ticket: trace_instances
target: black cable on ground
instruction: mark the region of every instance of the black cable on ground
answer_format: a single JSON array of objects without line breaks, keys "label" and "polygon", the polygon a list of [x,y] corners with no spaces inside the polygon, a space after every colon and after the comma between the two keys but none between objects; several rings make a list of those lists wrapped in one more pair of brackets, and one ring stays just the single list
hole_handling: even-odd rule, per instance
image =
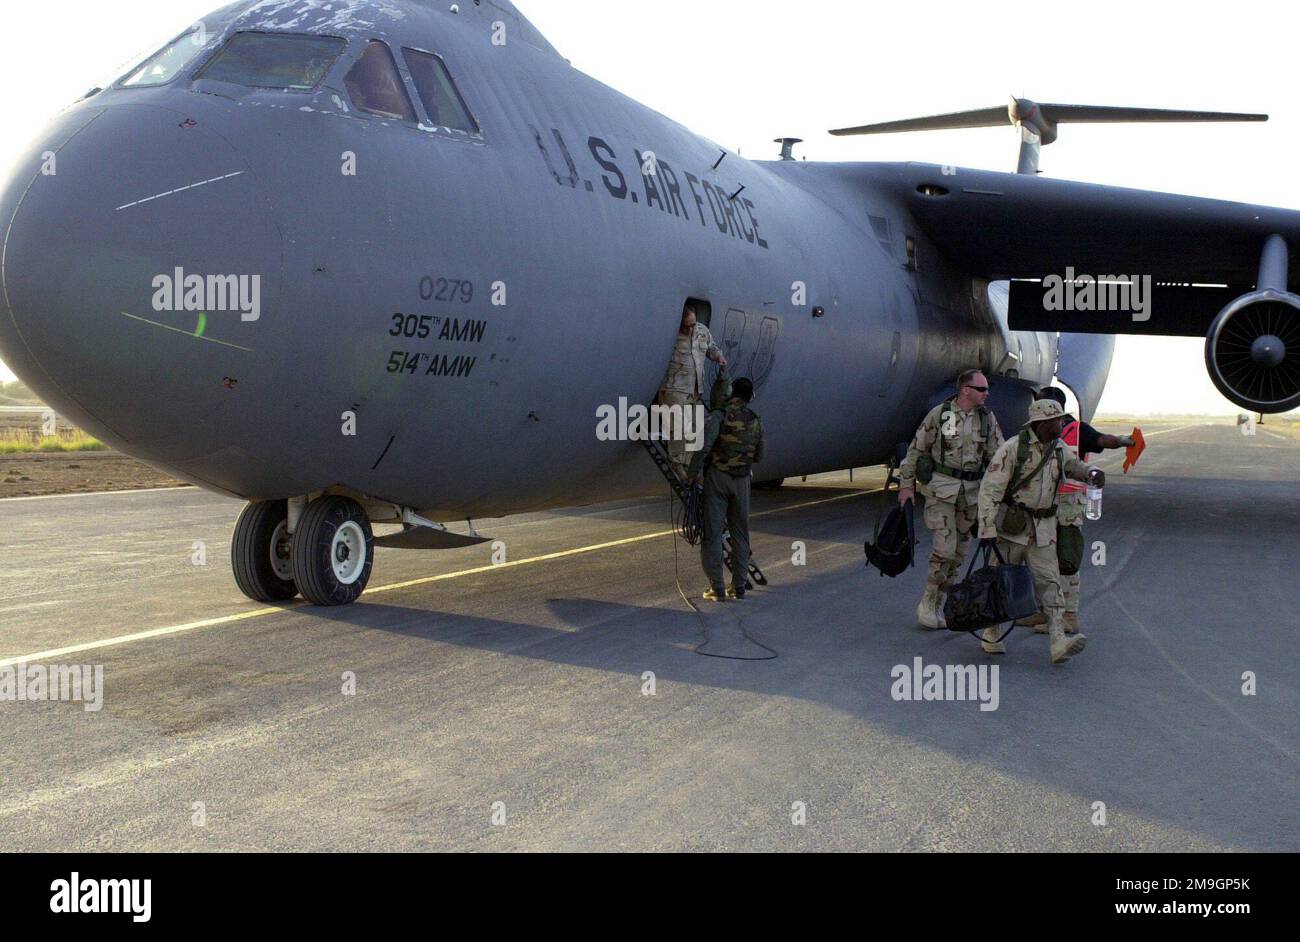
[{"label": "black cable on ground", "polygon": [[745,657],[710,653],[702,650],[710,641],[708,623],[702,612],[686,594],[681,584],[677,538],[679,533],[691,545],[698,545],[703,534],[702,517],[702,491],[698,488],[692,488],[679,513],[674,511],[674,490],[670,485],[669,498],[669,518],[673,531],[674,566],[676,586],[682,599],[699,618],[705,637],[692,651],[701,656],[742,661],[763,661],[775,659],[779,656],[775,650],[753,638],[741,622],[739,626],[743,637],[750,643],[768,652],[769,656],[757,657]]}]

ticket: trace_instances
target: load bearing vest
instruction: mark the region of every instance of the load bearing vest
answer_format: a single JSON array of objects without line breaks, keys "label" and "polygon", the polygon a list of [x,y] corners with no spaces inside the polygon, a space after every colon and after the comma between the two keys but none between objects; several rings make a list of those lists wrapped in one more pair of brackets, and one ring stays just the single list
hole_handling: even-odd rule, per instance
[{"label": "load bearing vest", "polygon": [[[988,444],[992,431],[993,415],[987,407],[981,406],[976,409],[979,417],[980,436],[983,440],[981,448],[981,470],[987,467],[992,457],[988,452]],[[941,431],[930,451],[930,455],[939,467],[935,469],[950,476],[952,470],[961,471],[960,451],[957,457],[956,465],[950,469],[945,461],[945,451],[949,444]],[[947,421],[956,421],[961,414],[955,397],[943,403],[940,415],[941,428]]]}]

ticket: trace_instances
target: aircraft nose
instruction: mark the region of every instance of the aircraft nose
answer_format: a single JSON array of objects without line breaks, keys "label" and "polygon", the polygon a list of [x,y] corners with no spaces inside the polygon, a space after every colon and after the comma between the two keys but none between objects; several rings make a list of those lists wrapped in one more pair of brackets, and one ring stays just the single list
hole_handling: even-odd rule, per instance
[{"label": "aircraft nose", "polygon": [[278,307],[282,276],[283,240],[250,164],[217,130],[176,111],[152,106],[115,105],[60,118],[0,191],[0,356],[52,406],[115,444],[142,446],[193,440],[206,420],[228,405],[232,387],[252,371]]}]

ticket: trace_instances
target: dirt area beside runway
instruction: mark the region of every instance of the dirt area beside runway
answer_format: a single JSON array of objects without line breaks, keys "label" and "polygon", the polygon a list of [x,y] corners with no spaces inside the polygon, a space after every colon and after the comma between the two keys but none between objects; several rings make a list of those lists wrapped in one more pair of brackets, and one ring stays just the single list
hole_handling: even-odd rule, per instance
[{"label": "dirt area beside runway", "polygon": [[5,498],[185,486],[185,484],[128,456],[110,450],[101,452],[25,453],[0,456],[0,499]]},{"label": "dirt area beside runway", "polygon": [[[0,455],[0,498],[24,497],[182,486],[186,484],[127,455],[106,448],[98,451],[26,452]],[[19,435],[39,436],[42,419],[40,412],[15,412],[0,412],[0,437]],[[58,426],[61,435],[77,431],[60,418]]]}]

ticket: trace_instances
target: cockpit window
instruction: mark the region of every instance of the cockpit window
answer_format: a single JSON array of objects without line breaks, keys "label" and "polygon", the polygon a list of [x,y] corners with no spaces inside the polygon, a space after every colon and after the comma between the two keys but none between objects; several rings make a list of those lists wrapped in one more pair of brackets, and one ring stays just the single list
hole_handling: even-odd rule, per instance
[{"label": "cockpit window", "polygon": [[416,88],[430,119],[434,125],[477,135],[480,129],[466,107],[445,65],[438,56],[403,47],[403,55]]},{"label": "cockpit window", "polygon": [[296,90],[312,90],[319,84],[346,47],[345,39],[324,36],[272,33],[243,32],[235,34],[195,77],[254,87]]},{"label": "cockpit window", "polygon": [[391,52],[385,42],[371,41],[346,77],[345,84],[354,104],[360,111],[413,123],[417,120],[416,115]]},{"label": "cockpit window", "polygon": [[144,87],[160,85],[169,81],[188,65],[203,49],[208,41],[208,34],[200,27],[188,31],[159,52],[147,60],[120,83],[124,87]]}]

